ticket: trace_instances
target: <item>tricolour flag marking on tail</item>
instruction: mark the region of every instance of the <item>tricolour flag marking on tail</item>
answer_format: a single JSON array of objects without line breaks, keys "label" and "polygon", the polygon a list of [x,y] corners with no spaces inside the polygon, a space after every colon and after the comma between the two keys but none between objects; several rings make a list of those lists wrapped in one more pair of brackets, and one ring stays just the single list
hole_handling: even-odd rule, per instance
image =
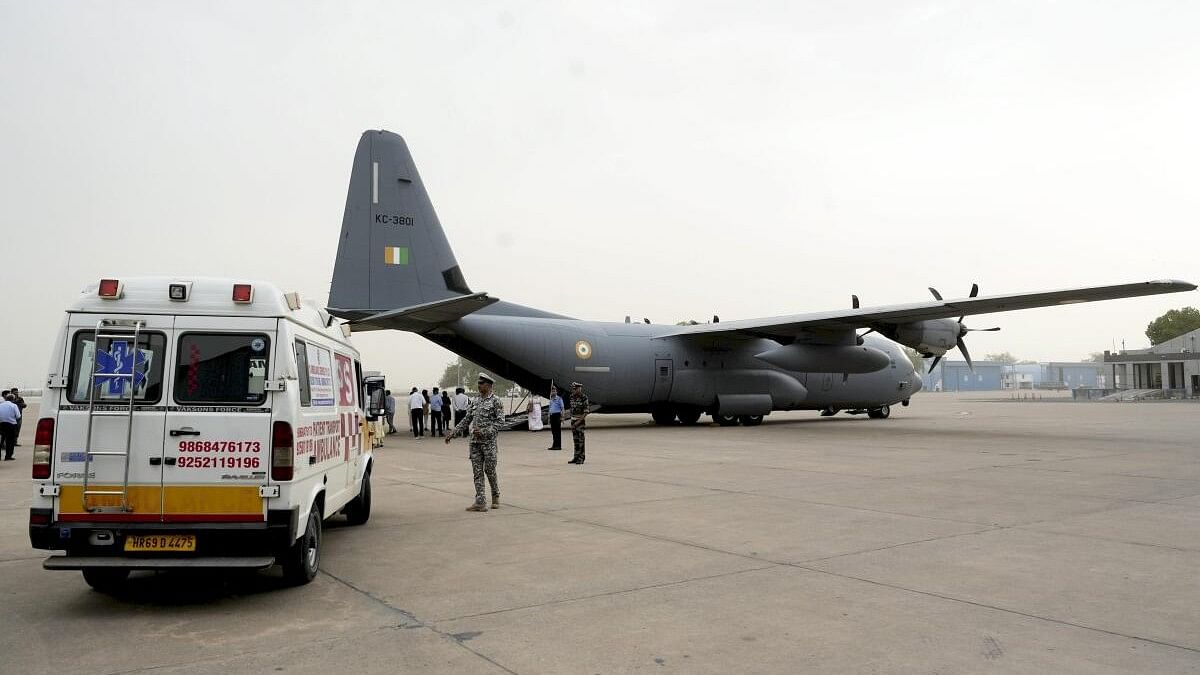
[{"label": "tricolour flag marking on tail", "polygon": [[409,265],[409,249],[406,247],[385,247],[385,263],[389,265]]}]

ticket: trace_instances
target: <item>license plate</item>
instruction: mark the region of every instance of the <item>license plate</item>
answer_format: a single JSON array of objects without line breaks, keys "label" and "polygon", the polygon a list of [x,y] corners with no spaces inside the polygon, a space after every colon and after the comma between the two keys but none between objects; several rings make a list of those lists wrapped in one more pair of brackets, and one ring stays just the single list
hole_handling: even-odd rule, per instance
[{"label": "license plate", "polygon": [[196,535],[169,535],[127,535],[125,539],[124,550],[128,552],[194,552],[196,548]]}]

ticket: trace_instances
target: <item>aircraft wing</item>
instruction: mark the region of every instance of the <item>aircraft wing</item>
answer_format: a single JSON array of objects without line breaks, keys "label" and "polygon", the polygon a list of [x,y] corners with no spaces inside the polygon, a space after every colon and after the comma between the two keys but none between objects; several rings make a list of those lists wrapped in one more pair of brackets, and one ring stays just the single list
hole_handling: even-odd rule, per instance
[{"label": "aircraft wing", "polygon": [[656,337],[726,334],[740,333],[768,337],[793,337],[805,331],[840,331],[885,324],[899,324],[918,321],[1034,308],[1196,290],[1196,284],[1177,280],[1160,280],[1126,284],[946,300],[897,305],[849,309],[784,316],[684,326]]}]

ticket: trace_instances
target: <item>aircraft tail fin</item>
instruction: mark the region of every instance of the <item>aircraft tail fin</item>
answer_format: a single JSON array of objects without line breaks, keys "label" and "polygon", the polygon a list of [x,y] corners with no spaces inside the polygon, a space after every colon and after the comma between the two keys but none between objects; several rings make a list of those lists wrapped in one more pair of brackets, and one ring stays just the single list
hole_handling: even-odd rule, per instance
[{"label": "aircraft tail fin", "polygon": [[369,130],[362,134],[354,158],[328,303],[331,313],[346,318],[357,319],[388,310],[427,304],[471,294],[405,142],[401,136],[387,131]]}]

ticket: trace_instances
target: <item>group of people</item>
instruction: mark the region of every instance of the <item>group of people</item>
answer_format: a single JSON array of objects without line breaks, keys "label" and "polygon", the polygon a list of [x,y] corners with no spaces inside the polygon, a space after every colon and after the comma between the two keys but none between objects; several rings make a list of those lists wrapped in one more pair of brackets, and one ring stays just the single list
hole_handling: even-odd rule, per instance
[{"label": "group of people", "polygon": [[5,460],[14,460],[15,447],[19,445],[18,440],[22,424],[23,412],[27,406],[17,387],[12,387],[11,389],[0,392],[0,452]]},{"label": "group of people", "polygon": [[[448,428],[443,436],[447,444],[458,435],[466,433],[469,439],[469,459],[471,463],[475,490],[475,500],[466,511],[485,512],[489,510],[485,492],[485,479],[491,490],[490,509],[500,508],[500,495],[497,472],[498,454],[497,436],[504,422],[503,402],[492,393],[493,379],[485,373],[480,373],[478,381],[480,396],[469,401],[466,412],[453,428]],[[590,403],[580,382],[573,382],[570,400],[571,425],[574,444],[574,455],[568,464],[583,465],[585,458],[585,429]],[[553,385],[550,394],[550,417],[552,433],[552,446],[547,450],[561,450],[561,422],[563,401]]]},{"label": "group of people", "polygon": [[[431,392],[413,387],[409,395],[408,404],[411,428],[414,438],[423,438],[428,430],[430,435],[440,435],[453,424],[461,420],[467,411],[469,400],[463,387],[456,388],[454,396],[450,395],[448,390],[440,390],[435,386]],[[399,433],[394,424],[396,401],[390,390],[385,390],[385,416],[388,426],[388,434]]]}]

